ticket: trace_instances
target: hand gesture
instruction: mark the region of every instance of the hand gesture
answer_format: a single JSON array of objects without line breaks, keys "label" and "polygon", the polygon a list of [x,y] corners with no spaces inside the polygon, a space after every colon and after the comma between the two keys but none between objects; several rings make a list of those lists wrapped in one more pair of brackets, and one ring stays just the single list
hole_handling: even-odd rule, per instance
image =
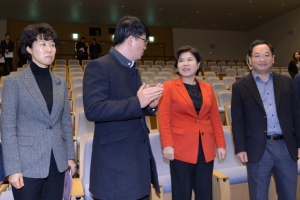
[{"label": "hand gesture", "polygon": [[172,146],[167,146],[163,148],[163,154],[164,158],[169,159],[167,160],[173,161],[174,159],[174,147]]},{"label": "hand gesture", "polygon": [[[140,102],[141,108],[143,108],[147,106],[153,101],[159,99],[162,93],[163,89],[162,87],[150,87],[144,83],[143,84],[140,88],[137,93],[138,98]],[[156,106],[158,102],[154,103],[153,102],[152,106],[156,104]]]}]

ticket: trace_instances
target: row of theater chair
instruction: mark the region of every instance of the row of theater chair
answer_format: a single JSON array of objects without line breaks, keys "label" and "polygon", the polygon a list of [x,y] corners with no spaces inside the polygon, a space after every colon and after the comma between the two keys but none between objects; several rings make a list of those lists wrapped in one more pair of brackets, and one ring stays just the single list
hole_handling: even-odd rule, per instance
[{"label": "row of theater chair", "polygon": [[[244,62],[236,62],[238,63],[232,62],[226,62],[228,63],[224,62],[218,62],[218,64],[215,62],[208,62],[206,67],[211,68],[213,66],[220,66],[218,67],[222,68],[222,66],[228,66],[232,68],[232,67],[237,66],[241,67],[241,68],[246,65],[245,64]],[[204,67],[206,64],[207,63],[204,63]]]},{"label": "row of theater chair", "polygon": [[167,65],[174,66],[175,61],[166,61],[168,62],[160,61],[155,61],[155,62],[148,60],[143,61],[145,62],[140,61],[136,61],[136,64],[137,68],[141,66],[142,65],[146,65],[150,67],[151,69],[153,65],[157,65],[163,67]]},{"label": "row of theater chair", "polygon": [[170,71],[172,70],[173,73],[175,68],[173,68],[175,67],[170,65],[162,66],[158,65],[154,65],[151,67],[148,65],[141,65],[137,68],[140,72],[141,70],[144,71],[151,71],[153,69],[157,69],[159,71],[171,70]]},{"label": "row of theater chair", "polygon": [[[80,64],[79,60],[68,60],[68,64],[67,61],[64,59],[58,59],[56,60],[55,60],[53,65],[68,65],[66,66],[75,65],[80,65]],[[82,66],[86,65],[92,60],[82,60]]]}]

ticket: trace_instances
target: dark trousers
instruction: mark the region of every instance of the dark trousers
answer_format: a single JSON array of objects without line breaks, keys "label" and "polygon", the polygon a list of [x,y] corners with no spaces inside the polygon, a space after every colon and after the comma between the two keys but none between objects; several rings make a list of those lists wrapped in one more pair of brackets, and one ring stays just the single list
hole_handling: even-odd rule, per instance
[{"label": "dark trousers", "polygon": [[13,72],[13,69],[12,58],[5,58],[5,62],[3,67],[4,71],[4,73],[9,74],[12,70]]},{"label": "dark trousers", "polygon": [[195,200],[212,200],[212,179],[213,165],[213,161],[206,163],[205,158],[203,152],[201,141],[200,140],[199,147],[198,160],[196,164],[192,164],[184,162],[178,160],[174,160],[170,162],[171,179],[172,189],[172,200],[190,200],[192,195],[192,190],[194,190],[195,196]]},{"label": "dark trousers", "polygon": [[63,193],[64,187],[64,180],[65,174],[59,172],[54,158],[53,153],[51,153],[51,159],[48,177],[44,178],[31,178],[23,177],[24,181],[24,185],[21,189],[17,189],[13,187],[12,186],[13,195],[15,200],[62,200]]},{"label": "dark trousers", "polygon": [[268,200],[269,185],[272,172],[275,177],[276,182],[276,186],[279,200],[296,200],[297,180],[298,171],[297,168],[297,162],[291,156],[287,148],[284,140],[280,140],[276,141],[267,139],[266,148],[262,158],[258,163],[252,163],[248,162],[247,165],[248,180],[250,195],[250,200]]}]

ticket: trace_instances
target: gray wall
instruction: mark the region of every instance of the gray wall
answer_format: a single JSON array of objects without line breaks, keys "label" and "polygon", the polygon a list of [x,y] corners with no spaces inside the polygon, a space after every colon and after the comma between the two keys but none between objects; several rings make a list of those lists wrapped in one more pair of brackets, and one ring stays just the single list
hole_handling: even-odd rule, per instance
[{"label": "gray wall", "polygon": [[[248,46],[253,40],[258,39],[266,40],[274,46],[275,50],[275,62],[279,64],[279,66],[287,66],[292,56],[294,51],[300,51],[300,7],[288,13],[266,23],[247,32],[214,31],[210,30],[188,29],[181,29],[173,28],[173,44],[175,53],[179,47],[186,45],[190,45],[197,48],[203,55],[205,60],[208,59],[235,59],[244,60],[247,53]],[[215,49],[210,49],[210,44],[215,44]],[[293,35],[288,34],[289,31],[293,31]]]},{"label": "gray wall", "polygon": [[[250,44],[253,40],[258,39],[262,39],[267,41],[273,45],[275,49],[275,62],[282,66],[287,66],[289,61],[292,57],[294,51],[300,51],[300,8],[290,12],[264,24],[256,28],[255,28],[248,32],[248,43]],[[289,36],[288,32],[291,30],[294,30],[294,35]]]},{"label": "gray wall", "polygon": [[5,36],[4,35],[6,34],[7,28],[7,20],[0,20],[0,41],[3,40],[4,40]]},{"label": "gray wall", "polygon": [[[183,29],[173,28],[173,44],[175,53],[179,47],[185,45],[189,45],[197,48],[204,57],[205,60],[210,59],[231,59],[245,60],[248,45],[247,34],[246,32],[219,31],[208,30],[190,29]],[[215,49],[210,48],[211,43],[215,45]]]}]

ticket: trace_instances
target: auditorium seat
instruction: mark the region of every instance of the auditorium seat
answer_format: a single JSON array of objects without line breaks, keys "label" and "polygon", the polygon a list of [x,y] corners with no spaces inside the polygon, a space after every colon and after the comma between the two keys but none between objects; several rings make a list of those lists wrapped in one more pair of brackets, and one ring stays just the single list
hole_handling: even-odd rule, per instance
[{"label": "auditorium seat", "polygon": [[150,68],[146,71],[150,72],[154,72],[157,77],[160,70],[157,68]]},{"label": "auditorium seat", "polygon": [[207,76],[206,78],[206,82],[208,83],[212,83],[221,82],[220,78],[218,77],[211,77]]},{"label": "auditorium seat", "polygon": [[215,94],[217,91],[224,90],[222,91],[226,90],[226,87],[224,83],[220,82],[219,83],[217,82],[212,82],[211,85],[214,92]]},{"label": "auditorium seat", "polygon": [[145,60],[144,63],[144,65],[148,65],[151,69],[153,65],[153,61]]},{"label": "auditorium seat", "polygon": [[231,111],[231,101],[230,103],[226,103],[224,106],[225,113],[226,125],[228,126],[232,126]]},{"label": "auditorium seat", "polygon": [[158,179],[161,184],[162,184],[163,192],[163,198],[164,200],[169,199],[171,199],[171,180],[170,171],[169,160],[163,158],[162,150],[161,145],[160,134],[158,133],[152,133],[150,134],[149,135],[150,143],[154,158],[156,162],[157,171],[158,175]]},{"label": "auditorium seat", "polygon": [[88,64],[88,63],[92,61],[90,60],[82,60],[82,66],[84,66]]},{"label": "auditorium seat", "polygon": [[[227,152],[226,156],[224,160],[220,160],[216,157],[214,161],[213,182],[213,200],[250,200],[249,193],[247,174],[246,166],[238,160],[235,154],[233,140],[232,135],[229,131],[224,129],[224,134],[226,142],[226,148]],[[272,200],[277,198],[274,178],[272,177],[270,181],[269,192],[268,199]]]},{"label": "auditorium seat", "polygon": [[73,65],[80,65],[79,60],[69,60],[68,62],[68,66]]},{"label": "auditorium seat", "polygon": [[56,61],[55,59],[55,64],[53,65],[66,65],[66,60],[62,59],[57,59]]},{"label": "auditorium seat", "polygon": [[155,65],[160,65],[162,68],[165,67],[165,62],[163,61],[155,61]]},{"label": "auditorium seat", "polygon": [[156,68],[160,70],[158,71],[162,71],[162,69],[163,67],[160,65],[153,65],[152,68]]},{"label": "auditorium seat", "polygon": [[141,68],[145,70],[146,72],[150,67],[147,65],[141,65],[137,68]]},{"label": "auditorium seat", "polygon": [[173,74],[169,71],[161,71],[161,73],[160,71],[158,75],[160,76],[164,76],[167,77],[167,80],[172,80]]},{"label": "auditorium seat", "polygon": [[167,60],[166,65],[170,65],[174,67],[175,61],[168,61]]}]

